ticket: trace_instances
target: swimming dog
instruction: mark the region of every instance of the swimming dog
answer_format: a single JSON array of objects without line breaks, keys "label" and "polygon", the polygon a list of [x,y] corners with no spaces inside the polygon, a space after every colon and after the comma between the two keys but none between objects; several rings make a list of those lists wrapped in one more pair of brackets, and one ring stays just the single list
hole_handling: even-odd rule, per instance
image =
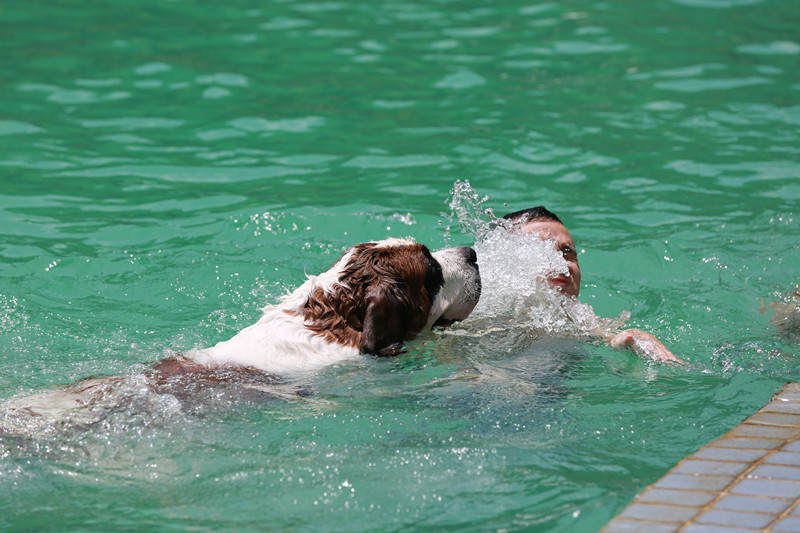
[{"label": "swimming dog", "polygon": [[[157,394],[169,394],[180,400],[195,399],[204,387],[222,384],[260,390],[269,394],[295,375],[366,355],[395,356],[402,353],[404,343],[435,326],[445,327],[468,316],[477,303],[482,289],[475,251],[468,247],[447,248],[432,254],[426,246],[411,240],[394,238],[352,246],[328,270],[317,276],[309,276],[305,282],[274,305],[267,306],[259,320],[231,338],[214,346],[163,359],[135,383],[133,387],[144,387]],[[121,375],[103,378],[87,378],[71,386],[12,400],[0,409],[0,430],[13,431],[14,419],[36,417],[52,420],[63,419],[65,414],[84,407],[102,408],[123,381]]]}]

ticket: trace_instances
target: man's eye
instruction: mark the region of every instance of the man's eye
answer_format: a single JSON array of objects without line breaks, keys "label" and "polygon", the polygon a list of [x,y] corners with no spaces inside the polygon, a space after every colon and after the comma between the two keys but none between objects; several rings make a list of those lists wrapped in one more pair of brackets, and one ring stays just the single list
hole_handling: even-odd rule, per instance
[{"label": "man's eye", "polygon": [[561,251],[562,251],[563,256],[568,259],[577,259],[577,254],[575,249],[569,246],[564,246]]}]

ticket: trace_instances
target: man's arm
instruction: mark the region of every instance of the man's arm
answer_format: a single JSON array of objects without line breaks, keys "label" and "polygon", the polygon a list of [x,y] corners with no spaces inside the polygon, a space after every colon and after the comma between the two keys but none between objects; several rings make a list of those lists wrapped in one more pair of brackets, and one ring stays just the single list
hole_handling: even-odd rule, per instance
[{"label": "man's arm", "polygon": [[628,348],[641,357],[645,356],[672,364],[687,365],[688,363],[680,359],[667,349],[665,345],[654,336],[641,330],[635,329],[627,329],[617,334],[609,341],[609,345],[616,349]]},{"label": "man's arm", "polygon": [[600,337],[611,347],[617,349],[630,349],[636,354],[641,357],[648,357],[653,359],[671,364],[688,365],[688,363],[682,360],[669,351],[664,344],[651,334],[638,329],[627,329],[617,333],[606,331],[598,332]]}]

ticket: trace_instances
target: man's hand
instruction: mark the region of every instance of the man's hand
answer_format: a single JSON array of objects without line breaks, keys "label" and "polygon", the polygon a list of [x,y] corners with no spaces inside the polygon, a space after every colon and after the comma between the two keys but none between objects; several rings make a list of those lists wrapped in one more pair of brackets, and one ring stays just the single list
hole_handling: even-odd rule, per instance
[{"label": "man's hand", "polygon": [[627,329],[617,334],[610,339],[609,344],[612,348],[619,349],[629,348],[641,357],[646,356],[654,359],[672,364],[687,365],[687,363],[676,356],[666,348],[664,344],[658,340],[655,336],[638,329]]}]

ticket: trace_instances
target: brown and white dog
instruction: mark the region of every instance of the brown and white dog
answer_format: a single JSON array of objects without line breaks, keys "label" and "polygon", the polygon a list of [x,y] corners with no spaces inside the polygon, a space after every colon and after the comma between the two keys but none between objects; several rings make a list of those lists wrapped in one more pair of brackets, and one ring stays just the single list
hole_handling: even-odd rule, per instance
[{"label": "brown and white dog", "polygon": [[387,356],[400,354],[404,342],[435,326],[447,326],[468,316],[479,300],[481,285],[475,252],[469,247],[450,248],[431,254],[424,245],[405,239],[388,239],[383,241],[360,244],[351,248],[326,272],[318,276],[309,276],[306,282],[276,305],[266,307],[259,321],[214,347],[189,354],[191,362],[204,366],[232,365],[253,368],[272,374],[283,375],[315,369],[363,354]]},{"label": "brown and white dog", "polygon": [[157,395],[169,394],[180,400],[198,401],[206,389],[217,385],[236,390],[260,390],[268,395],[277,388],[287,384],[285,378],[365,355],[390,356],[402,353],[403,343],[434,326],[447,326],[468,316],[480,297],[481,283],[475,253],[470,247],[451,248],[432,253],[424,245],[405,239],[389,239],[351,247],[325,274],[313,276],[277,304],[266,307],[260,319],[231,338],[212,347],[164,359],[143,375],[84,379],[71,386],[25,397],[13,398],[0,406],[0,432],[31,434],[41,424],[89,422],[102,410],[120,403],[120,391],[145,390]]}]

